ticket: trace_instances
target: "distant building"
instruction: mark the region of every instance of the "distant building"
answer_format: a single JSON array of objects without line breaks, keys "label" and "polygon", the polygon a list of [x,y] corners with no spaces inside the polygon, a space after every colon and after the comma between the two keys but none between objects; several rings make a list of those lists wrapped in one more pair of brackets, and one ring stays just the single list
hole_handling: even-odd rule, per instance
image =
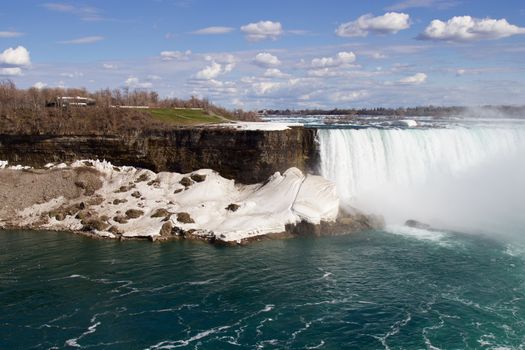
[{"label": "distant building", "polygon": [[96,104],[95,100],[90,98],[77,96],[72,97],[70,96],[60,96],[62,97],[57,97],[55,101],[49,102],[46,105],[49,107],[64,107],[75,106],[80,107],[91,106]]}]

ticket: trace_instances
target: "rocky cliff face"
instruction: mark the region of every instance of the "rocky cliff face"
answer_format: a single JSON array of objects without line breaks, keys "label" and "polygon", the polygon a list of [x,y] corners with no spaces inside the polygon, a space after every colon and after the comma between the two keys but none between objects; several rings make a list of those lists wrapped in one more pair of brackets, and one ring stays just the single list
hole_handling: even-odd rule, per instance
[{"label": "rocky cliff face", "polygon": [[282,172],[291,167],[296,167],[306,172],[315,172],[318,159],[315,143],[315,130],[296,127],[280,131],[256,130],[237,130],[230,128],[185,128],[166,131],[148,131],[110,136],[97,136],[83,135],[73,136],[51,135],[0,135],[0,160],[6,160],[13,164],[20,164],[40,167],[50,162],[66,162],[82,159],[104,159],[116,165],[127,165],[145,168],[156,172],[167,171],[186,173],[199,169],[210,168],[217,171],[226,178],[233,178],[242,183],[254,183],[264,181],[276,171]]}]

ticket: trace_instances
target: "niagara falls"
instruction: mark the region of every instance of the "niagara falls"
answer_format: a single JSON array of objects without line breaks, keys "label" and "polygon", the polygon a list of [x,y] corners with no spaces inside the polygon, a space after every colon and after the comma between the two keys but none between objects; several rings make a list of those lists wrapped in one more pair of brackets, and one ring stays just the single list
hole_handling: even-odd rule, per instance
[{"label": "niagara falls", "polygon": [[151,0],[117,1],[25,0],[0,3],[0,350],[22,349],[157,350],[377,349],[390,350],[525,350],[525,1],[385,0],[370,1],[304,0]]}]

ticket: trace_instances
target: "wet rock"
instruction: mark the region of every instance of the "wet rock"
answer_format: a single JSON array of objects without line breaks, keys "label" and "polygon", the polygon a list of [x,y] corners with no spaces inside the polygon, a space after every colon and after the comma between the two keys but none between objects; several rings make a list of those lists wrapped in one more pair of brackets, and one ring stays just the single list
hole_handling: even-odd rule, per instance
[{"label": "wet rock", "polygon": [[154,180],[152,180],[147,183],[148,186],[158,187],[160,185],[160,181],[156,179]]},{"label": "wet rock", "polygon": [[122,215],[118,215],[114,217],[113,220],[118,223],[123,224],[129,223],[128,222],[128,220],[126,216]]},{"label": "wet rock", "polygon": [[135,181],[135,183],[144,182],[149,180],[149,175],[146,173],[142,173]]},{"label": "wet rock", "polygon": [[115,226],[111,226],[108,230],[108,232],[113,233],[111,234],[118,235],[116,236],[122,235],[122,231],[118,229],[119,228]]},{"label": "wet rock", "polygon": [[186,224],[195,223],[194,221],[189,214],[190,213],[182,212],[177,214],[177,221],[181,222]]},{"label": "wet rock", "polygon": [[420,222],[416,220],[407,220],[404,225],[412,228],[423,229],[427,230],[431,228],[431,226],[427,224]]},{"label": "wet rock", "polygon": [[128,202],[128,200],[126,199],[115,199],[113,202],[114,205],[117,205]]},{"label": "wet rock", "polygon": [[188,177],[184,177],[178,182],[182,185],[186,187],[188,187],[192,185],[193,183],[193,181]]},{"label": "wet rock", "polygon": [[160,208],[156,210],[151,216],[153,218],[161,217],[165,217],[169,215],[170,213],[169,211],[163,208]]},{"label": "wet rock", "polygon": [[206,177],[206,175],[200,174],[193,174],[190,176],[193,181],[197,182],[201,182],[205,181]]},{"label": "wet rock", "polygon": [[135,209],[130,209],[126,211],[125,214],[128,219],[135,219],[140,217],[145,213],[141,210]]},{"label": "wet rock", "polygon": [[138,191],[133,192],[131,195],[131,196],[135,198],[140,198],[142,196],[140,192]]},{"label": "wet rock", "polygon": [[240,208],[240,205],[232,203],[228,205],[225,209],[229,211],[235,212],[236,211]]},{"label": "wet rock", "polygon": [[80,210],[75,217],[77,219],[84,220],[92,216],[93,215],[90,211],[86,210]]},{"label": "wet rock", "polygon": [[92,230],[101,231],[105,231],[109,226],[109,224],[105,222],[100,218],[93,217],[83,221],[83,230],[86,231],[94,231]]},{"label": "wet rock", "polygon": [[179,188],[180,189],[176,189],[174,192],[174,194],[175,194],[179,193],[183,191],[183,189]]},{"label": "wet rock", "polygon": [[132,183],[127,186],[121,186],[117,191],[116,189],[115,193],[123,193],[127,192],[136,187],[136,185]]},{"label": "wet rock", "polygon": [[89,205],[96,206],[102,204],[104,202],[104,198],[101,196],[96,196],[91,198],[87,201],[88,206]]},{"label": "wet rock", "polygon": [[173,227],[171,223],[172,222],[167,222],[163,224],[159,233],[162,236],[170,236],[172,235],[172,231]]}]

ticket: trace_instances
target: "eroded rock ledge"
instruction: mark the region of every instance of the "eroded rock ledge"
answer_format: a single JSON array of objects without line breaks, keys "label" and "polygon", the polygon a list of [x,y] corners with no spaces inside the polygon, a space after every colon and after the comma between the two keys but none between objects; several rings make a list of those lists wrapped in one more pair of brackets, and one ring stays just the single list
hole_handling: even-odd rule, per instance
[{"label": "eroded rock ledge", "polygon": [[325,235],[342,234],[382,226],[381,220],[371,216],[344,213],[339,208],[339,201],[334,184],[319,176],[305,175],[297,168],[290,168],[282,174],[276,173],[263,183],[252,185],[239,185],[211,170],[205,169],[186,174],[164,172],[156,173],[148,170],[131,167],[117,167],[107,162],[95,161],[78,161],[71,164],[47,165],[45,169],[10,167],[0,161],[0,229],[60,230],[73,231],[99,238],[128,239],[147,238],[151,240],[184,239],[196,239],[225,244],[240,244],[267,238],[281,238],[302,235]]}]

